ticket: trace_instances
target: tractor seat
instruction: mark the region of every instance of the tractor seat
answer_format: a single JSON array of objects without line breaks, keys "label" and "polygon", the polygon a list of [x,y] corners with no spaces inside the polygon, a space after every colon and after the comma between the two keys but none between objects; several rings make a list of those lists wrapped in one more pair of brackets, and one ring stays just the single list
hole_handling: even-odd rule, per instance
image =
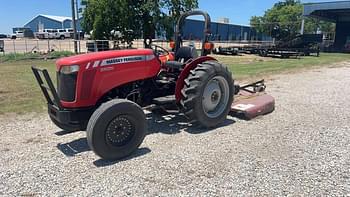
[{"label": "tractor seat", "polygon": [[184,66],[188,60],[193,59],[198,57],[197,51],[196,51],[195,47],[194,47],[185,46],[178,49],[175,55],[175,61],[168,61],[164,64],[169,68],[179,70],[181,70]]}]

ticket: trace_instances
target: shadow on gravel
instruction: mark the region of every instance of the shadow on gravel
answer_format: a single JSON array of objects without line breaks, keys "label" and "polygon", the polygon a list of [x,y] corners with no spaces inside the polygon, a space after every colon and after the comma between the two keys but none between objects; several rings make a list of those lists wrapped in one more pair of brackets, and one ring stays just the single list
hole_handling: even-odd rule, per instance
[{"label": "shadow on gravel", "polygon": [[67,135],[73,133],[69,131],[67,131],[61,130],[63,131],[58,131],[54,133],[54,134],[58,136],[62,136]]},{"label": "shadow on gravel", "polygon": [[91,150],[88,145],[87,140],[86,138],[82,138],[75,140],[71,142],[63,144],[59,143],[57,146],[57,147],[61,152],[67,156],[71,157],[83,152],[89,151]]},{"label": "shadow on gravel", "polygon": [[[186,132],[193,134],[199,134],[211,131],[218,128],[230,125],[235,123],[235,121],[228,119],[221,124],[217,127],[212,129],[207,129],[195,124],[188,123],[188,119],[182,115],[175,113],[165,113],[167,114],[159,113],[153,113],[145,114],[148,122],[148,131],[147,135],[154,134],[152,133],[175,134],[179,133],[183,130]],[[77,156],[76,155],[87,151],[91,151],[86,138],[82,138],[66,143],[61,143],[57,144],[57,148],[65,155],[69,157]],[[140,148],[128,157],[124,158],[124,159],[112,162],[100,159],[93,162],[95,166],[100,167],[104,167],[116,164],[124,161],[131,160],[138,157],[145,155],[152,151],[148,148]],[[56,133],[56,135],[64,135],[69,133],[62,131]]]},{"label": "shadow on gravel", "polygon": [[175,134],[180,133],[182,129],[186,132],[193,134],[199,134],[212,131],[213,130],[218,128],[227,126],[235,123],[235,121],[231,119],[226,119],[225,121],[215,128],[208,129],[196,124],[189,123],[187,118],[177,112],[171,113],[163,113],[158,111],[155,113],[151,113],[146,115],[146,117],[148,121],[148,135],[155,133],[171,134]]},{"label": "shadow on gravel", "polygon": [[137,150],[131,155],[130,156],[120,160],[116,161],[109,161],[101,159],[97,160],[93,162],[96,167],[105,167],[117,164],[118,163],[125,161],[128,161],[147,154],[151,152],[152,151],[148,148],[140,148]]},{"label": "shadow on gravel", "polygon": [[[63,144],[58,144],[57,147],[63,154],[69,157],[71,157],[76,156],[76,155],[87,151],[91,151],[91,150],[88,145],[87,140],[86,138],[81,138],[71,142]],[[108,161],[100,159],[93,162],[95,166],[99,167],[103,167],[116,164],[117,163],[124,161],[131,160],[131,159],[139,157],[151,152],[152,151],[148,148],[139,148],[139,149],[135,151],[132,155],[121,160],[110,162],[112,161]]]}]

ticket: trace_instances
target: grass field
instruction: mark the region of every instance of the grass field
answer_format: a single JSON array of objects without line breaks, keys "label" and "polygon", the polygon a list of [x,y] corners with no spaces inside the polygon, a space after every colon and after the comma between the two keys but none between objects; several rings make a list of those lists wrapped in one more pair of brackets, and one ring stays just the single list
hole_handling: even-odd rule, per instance
[{"label": "grass field", "polygon": [[229,66],[230,70],[232,71],[235,78],[240,79],[248,78],[253,77],[253,78],[260,77],[273,74],[295,71],[302,69],[306,69],[317,66],[328,65],[334,63],[343,61],[350,60],[350,54],[327,53],[323,53],[318,57],[311,56],[307,57],[303,57],[299,59],[294,59],[292,58],[288,59],[270,58],[261,57],[253,55],[249,55],[233,57],[227,56],[217,56],[216,58],[221,62]]},{"label": "grass field", "polygon": [[[23,60],[19,61],[9,61],[4,63],[0,63],[0,114],[8,112],[13,112],[17,113],[30,112],[34,111],[37,112],[45,110],[45,101],[37,83],[31,70],[31,66],[35,65],[39,67],[48,69],[52,75],[55,71],[55,67],[54,60],[26,60],[28,61]],[[52,77],[54,79],[56,78]]]},{"label": "grass field", "polygon": [[[46,106],[45,101],[30,68],[33,65],[48,69],[54,81],[55,77],[55,67],[54,60],[18,60],[14,61],[10,59],[0,64],[0,114],[8,113],[12,112],[16,113],[37,112],[41,112],[46,110]],[[255,77],[259,77],[284,72],[295,71],[302,69],[325,65],[343,61],[350,60],[350,54],[321,54],[321,57],[304,57],[300,59],[288,59],[264,58],[252,55],[236,56],[216,56],[220,61],[229,66],[234,74],[235,78],[241,79]]]}]

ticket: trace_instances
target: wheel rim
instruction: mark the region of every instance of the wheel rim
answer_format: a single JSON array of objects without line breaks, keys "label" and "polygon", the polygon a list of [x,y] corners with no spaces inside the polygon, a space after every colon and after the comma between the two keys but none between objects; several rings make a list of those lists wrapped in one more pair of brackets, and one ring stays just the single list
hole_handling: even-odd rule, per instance
[{"label": "wheel rim", "polygon": [[116,146],[118,147],[123,146],[130,142],[135,133],[135,128],[130,120],[127,116],[118,116],[110,122],[107,128],[106,133],[106,139],[109,145]]},{"label": "wheel rim", "polygon": [[217,77],[212,78],[207,84],[204,90],[202,100],[202,105],[204,113],[210,118],[216,118],[220,116],[225,110],[229,100],[229,85],[227,81],[224,77],[220,76],[215,76]]}]

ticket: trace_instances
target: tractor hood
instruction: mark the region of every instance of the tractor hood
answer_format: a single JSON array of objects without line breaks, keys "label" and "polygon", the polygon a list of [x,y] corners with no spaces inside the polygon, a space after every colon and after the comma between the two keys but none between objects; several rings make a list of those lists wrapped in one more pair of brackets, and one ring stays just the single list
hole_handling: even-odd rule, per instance
[{"label": "tractor hood", "polygon": [[84,54],[72,56],[70,57],[61,58],[56,61],[56,66],[58,71],[62,66],[77,65],[82,66],[92,62],[100,62],[115,58],[129,57],[132,56],[147,56],[154,55],[153,50],[149,49],[132,49],[128,50],[117,50],[98,52]]}]

